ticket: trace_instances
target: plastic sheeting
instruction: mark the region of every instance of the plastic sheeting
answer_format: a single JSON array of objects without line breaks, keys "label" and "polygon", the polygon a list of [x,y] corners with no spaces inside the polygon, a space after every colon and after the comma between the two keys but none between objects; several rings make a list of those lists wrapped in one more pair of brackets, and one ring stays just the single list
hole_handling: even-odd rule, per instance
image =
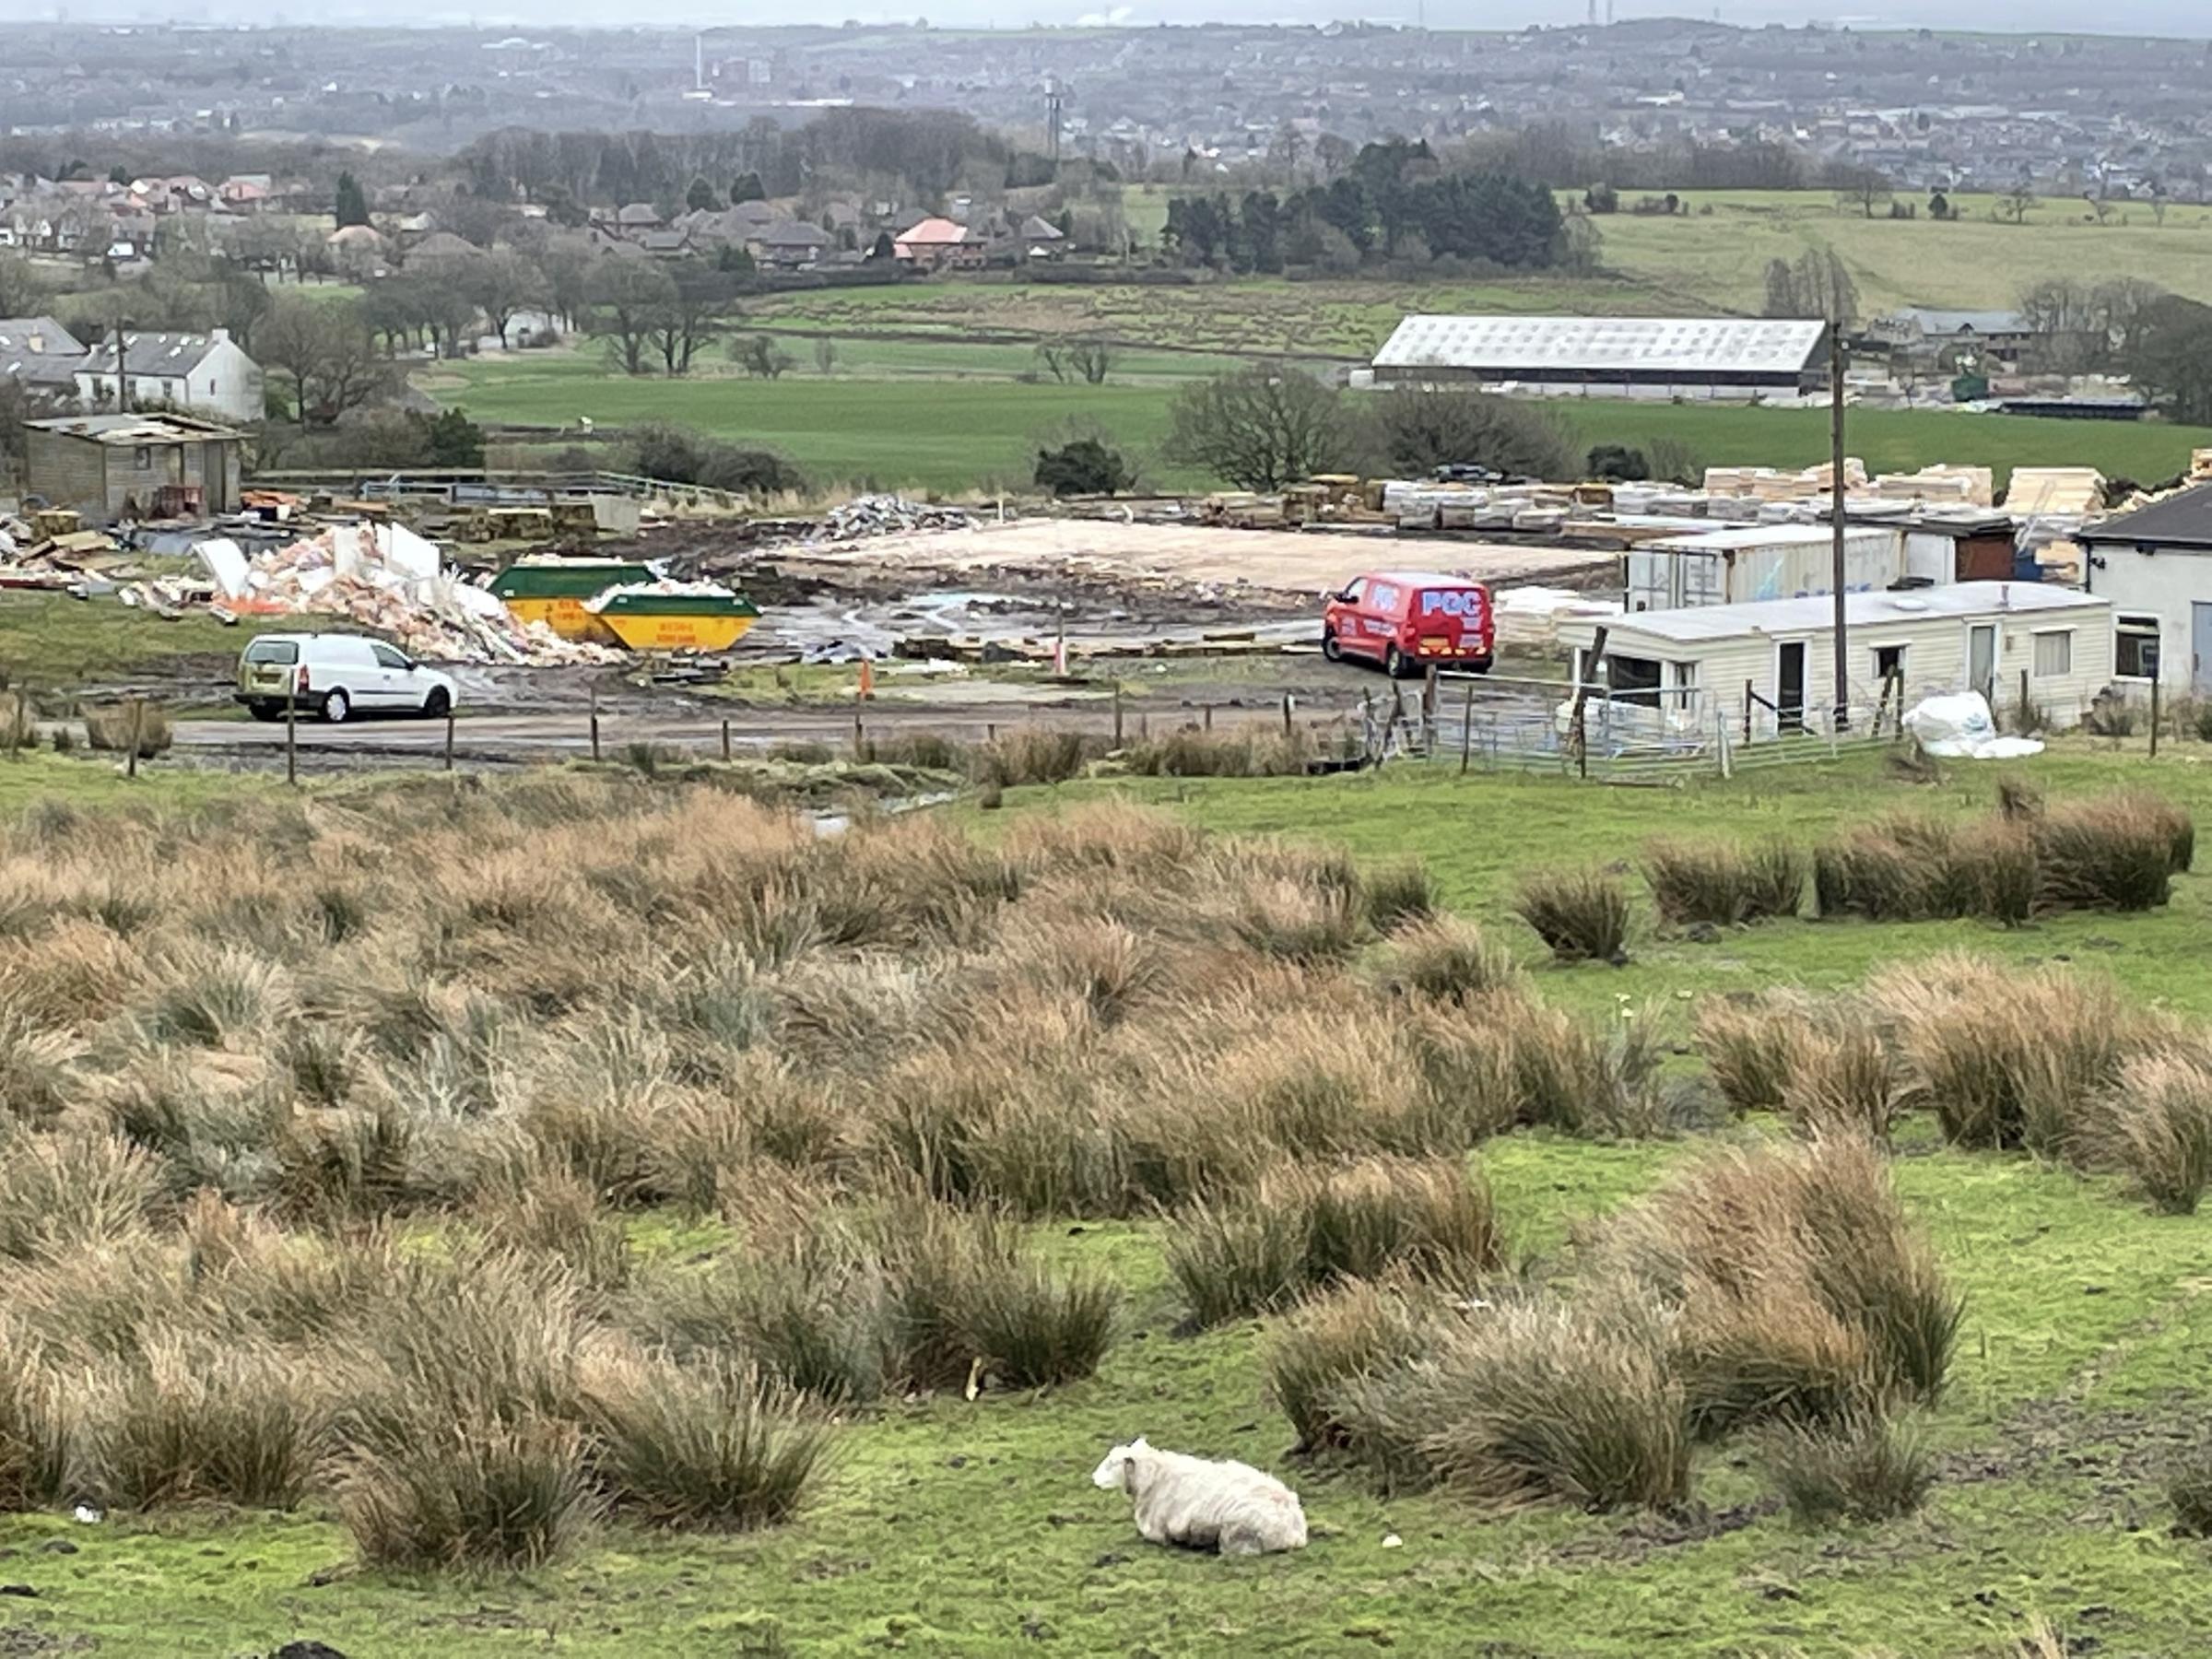
[{"label": "plastic sheeting", "polygon": [[1989,760],[2017,759],[2041,753],[2045,746],[2039,739],[1998,735],[1987,700],[1978,691],[1933,696],[1918,703],[1903,716],[1903,725],[1927,755],[1936,758]]}]

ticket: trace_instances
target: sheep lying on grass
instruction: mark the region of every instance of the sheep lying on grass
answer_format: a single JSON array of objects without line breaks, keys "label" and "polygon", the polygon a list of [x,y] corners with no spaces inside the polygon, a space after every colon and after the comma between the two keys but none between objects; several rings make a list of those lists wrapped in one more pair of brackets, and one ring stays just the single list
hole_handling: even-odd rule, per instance
[{"label": "sheep lying on grass", "polygon": [[1138,1531],[1149,1542],[1218,1551],[1224,1556],[1256,1554],[1300,1548],[1307,1543],[1307,1526],[1298,1497],[1276,1478],[1239,1462],[1216,1462],[1154,1449],[1141,1437],[1132,1443],[1114,1446],[1094,1473],[1094,1483],[1102,1489],[1121,1488],[1132,1495]]}]

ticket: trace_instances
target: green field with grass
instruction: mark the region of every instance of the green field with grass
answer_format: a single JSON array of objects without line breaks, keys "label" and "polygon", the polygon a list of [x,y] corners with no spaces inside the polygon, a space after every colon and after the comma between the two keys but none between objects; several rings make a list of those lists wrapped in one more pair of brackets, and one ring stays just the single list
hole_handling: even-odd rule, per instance
[{"label": "green field with grass", "polygon": [[[2206,1219],[2152,1212],[2116,1172],[1947,1144],[1910,1100],[1894,1133],[1891,1181],[1964,1317],[1940,1397],[1911,1416],[1925,1500],[1871,1521],[1794,1521],[1775,1498],[1778,1476],[1805,1471],[1751,1430],[1699,1444],[1685,1496],[1657,1508],[1487,1507],[1463,1487],[1379,1483],[1354,1457],[1290,1452],[1295,1437],[1268,1388],[1286,1315],[1236,1316],[1194,1331],[1175,1255],[1206,1227],[1202,1210],[1053,1200],[1100,1179],[1080,1124],[1194,1134],[1226,1109],[1242,1132],[1204,1155],[1235,1159],[1295,1122],[1312,1161],[1329,1136],[1428,1122],[1405,1112],[1412,1073],[1366,1075],[1409,1027],[1533,1018],[1547,1006],[1665,1059],[1662,1116],[1573,1134],[1559,1124],[1488,1134],[1474,1148],[1510,1267],[1478,1288],[1500,1304],[1570,1292],[1600,1270],[1576,1241],[1633,1237],[1624,1214],[1718,1150],[1786,1144],[1783,1121],[1720,1116],[1689,1028],[1701,998],[1801,989],[1838,1017],[1868,974],[1961,950],[2079,990],[2112,985],[2134,1019],[2212,1020],[2212,884],[2176,877],[2170,903],[2145,912],[2065,912],[2024,925],[1778,920],[1744,929],[1661,927],[1633,875],[1627,966],[1555,964],[1511,912],[1524,881],[1583,865],[1630,870],[1663,837],[1803,848],[1893,812],[1956,824],[1989,818],[1991,769],[1894,774],[1876,757],[1666,791],[1402,768],[1380,777],[1139,780],[1013,789],[1001,810],[909,820],[833,841],[670,783],[548,772],[456,792],[444,780],[369,782],[281,800],[248,784],[221,813],[148,819],[172,786],[165,767],[128,789],[84,761],[0,759],[0,1641],[26,1651],[229,1655],[315,1640],[353,1654],[1498,1651],[1534,1655],[2183,1653],[2198,1651],[2212,1545],[2176,1533],[2167,1484],[2203,1434],[2212,1306],[2205,1296]],[[760,1354],[865,1295],[794,1304],[789,1331],[688,1288],[766,1270],[794,1215],[818,1215],[828,1188],[910,1167],[939,1194],[1019,1187],[1027,1248],[1046,1280],[1118,1287],[1123,1309],[1097,1368],[1003,1346],[972,1372],[965,1335],[917,1395],[850,1403],[826,1424],[829,1454],[789,1519],[733,1533],[699,1524],[708,1491],[759,1481],[686,1436],[753,1420],[742,1400],[710,1417],[691,1372],[631,1352],[639,1330],[726,1352],[735,1321]],[[1282,1473],[1300,1491],[1312,1534],[1304,1551],[1248,1561],[1143,1543],[1128,1500],[1089,1480],[1106,1448],[1142,1435]],[[577,1454],[566,1414],[580,1409],[613,1516],[564,1512],[554,1557],[519,1570],[447,1573],[408,1557],[424,1540],[459,1538],[425,1503],[467,1480],[436,1432],[451,1410],[485,1465],[531,1473],[501,1500],[519,1537]],[[1520,980],[1503,1001],[1453,1007],[1394,982],[1408,935],[1381,939],[1328,920],[1331,884],[1356,878],[1366,914],[1424,865],[1437,900],[1505,947]],[[2141,789],[2212,814],[2212,751],[2069,740],[2005,771],[2063,813],[2070,802]],[[40,1366],[80,1377],[60,1477],[19,1448],[49,1441],[27,1411]],[[1074,811],[1128,801],[1239,845]],[[1139,1099],[1112,1082],[1112,1057],[1168,1067]],[[1043,1387],[1008,1381],[1004,1355],[1068,1369]],[[2040,1033],[2054,1064],[2081,1032],[2058,1010]],[[968,1237],[961,1204],[925,1206],[950,1240]],[[98,1493],[110,1506],[98,1525],[67,1519],[68,1502]],[[196,1462],[194,1447],[253,1444],[252,1458]],[[1019,890],[996,886],[997,858],[1030,861]],[[316,1434],[351,1448],[324,1469],[311,1461]]]},{"label": "green field with grass", "polygon": [[[1029,355],[1017,346],[893,343],[841,335],[838,348],[853,353],[853,368],[826,377],[805,368],[771,382],[719,373],[674,381],[618,376],[589,351],[483,359],[448,368],[425,385],[478,420],[569,426],[588,416],[601,429],[661,419],[784,453],[818,482],[958,492],[1026,488],[1037,442],[1072,420],[1100,426],[1141,465],[1149,488],[1210,488],[1215,482],[1161,454],[1179,381],[1220,367],[1228,359],[1133,352],[1102,386],[1064,385],[1029,376]],[[1934,461],[1990,465],[2003,480],[2016,465],[2093,465],[2109,475],[2155,483],[2186,471],[2192,446],[2212,444],[2212,430],[2148,423],[2077,422],[1937,411],[1860,410],[1850,416],[1850,451],[1877,470],[1912,470]],[[1583,447],[1677,438],[1702,465],[1812,465],[1829,453],[1826,411],[1561,399],[1552,406]]]}]

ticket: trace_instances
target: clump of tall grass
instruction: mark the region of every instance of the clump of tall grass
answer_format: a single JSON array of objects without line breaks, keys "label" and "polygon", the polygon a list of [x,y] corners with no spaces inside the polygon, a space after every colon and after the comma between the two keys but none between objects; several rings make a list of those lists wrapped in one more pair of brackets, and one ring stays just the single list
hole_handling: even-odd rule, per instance
[{"label": "clump of tall grass", "polygon": [[1808,869],[1804,855],[1783,841],[1773,841],[1757,846],[1664,841],[1652,843],[1644,852],[1643,871],[1660,915],[1668,923],[1733,925],[1766,919],[1796,916],[1801,903]]},{"label": "clump of tall grass", "polygon": [[819,1412],[771,1390],[755,1372],[724,1365],[680,1369],[631,1357],[599,1367],[587,1385],[591,1461],[618,1513],[670,1528],[740,1531],[778,1524],[794,1514],[815,1487],[829,1453],[828,1428]]},{"label": "clump of tall grass", "polygon": [[2062,805],[2046,810],[2033,826],[2041,876],[2037,900],[2043,910],[2092,909],[2143,912],[2169,902],[2171,875],[2193,858],[2194,830],[2189,818],[2153,797],[2136,794]]},{"label": "clump of tall grass", "polygon": [[1436,919],[1441,905],[1435,879],[1418,857],[1407,857],[1382,863],[1363,871],[1360,887],[1366,918],[1371,927],[1382,933]]},{"label": "clump of tall grass", "polygon": [[2199,1538],[2212,1537],[2212,1441],[2205,1441],[2175,1461],[2165,1479],[2166,1497],[2175,1512],[2175,1529],[2185,1535]]},{"label": "clump of tall grass", "polygon": [[1514,902],[1515,913],[1527,923],[1559,961],[1571,963],[1585,960],[1614,961],[1625,959],[1630,909],[1625,892],[1614,877],[1593,869],[1537,874],[1524,878]]},{"label": "clump of tall grass", "polygon": [[1648,1288],[1673,1311],[1668,1338],[1694,1425],[1708,1435],[1764,1419],[1835,1420],[1857,1405],[1897,1398],[1930,1404],[1941,1395],[1962,1312],[1924,1237],[1901,1211],[1879,1153],[1865,1140],[1842,1137],[1792,1150],[1730,1151],[1706,1158],[1645,1201],[1608,1221],[1596,1246],[1599,1264]]},{"label": "clump of tall grass", "polygon": [[1789,1087],[1810,1008],[1788,993],[1742,994],[1705,997],[1699,1006],[1692,1023],[1692,1043],[1704,1060],[1714,1087],[1730,1108],[1738,1113],[1781,1109]]},{"label": "clump of tall grass", "polygon": [[2117,1167],[2155,1208],[2169,1215],[2194,1215],[2212,1177],[2212,1065],[2202,1055],[2160,1051],[2128,1060],[2085,1136],[2090,1159]]},{"label": "clump of tall grass", "polygon": [[1218,733],[1186,727],[1159,737],[1143,739],[1124,748],[1118,758],[1123,769],[1138,775],[1199,777],[1262,777],[1302,774],[1315,752],[1311,737],[1301,732],[1288,735],[1265,727],[1248,727]]},{"label": "clump of tall grass", "polygon": [[1406,1275],[1397,1274],[1378,1281],[1352,1280],[1304,1300],[1271,1336],[1265,1359],[1269,1393],[1299,1435],[1300,1452],[1345,1445],[1349,1439],[1337,1404],[1345,1389],[1421,1360],[1435,1339],[1437,1324],[1450,1315],[1441,1293]]},{"label": "clump of tall grass", "polygon": [[1493,1274],[1503,1262],[1497,1220],[1487,1184],[1454,1159],[1371,1159],[1335,1168],[1288,1165],[1271,1171],[1250,1193],[1194,1206],[1176,1221],[1168,1246],[1168,1265],[1194,1317],[1204,1325],[1287,1307],[1310,1289],[1403,1269],[1424,1280],[1465,1288]]},{"label": "clump of tall grass", "polygon": [[1334,1416],[1347,1444],[1390,1486],[1445,1485],[1488,1506],[1506,1508],[1546,1500],[1589,1511],[1677,1504],[1687,1494],[1693,1449],[1682,1385],[1671,1370],[1656,1312],[1624,1301],[1588,1306],[1542,1299],[1502,1303],[1441,1327],[1418,1364],[1390,1366],[1353,1377],[1332,1391]]},{"label": "clump of tall grass", "polygon": [[1872,1524],[1917,1511],[1935,1477],[1934,1460],[1924,1437],[1914,1421],[1860,1406],[1831,1423],[1781,1422],[1761,1431],[1758,1458],[1767,1477],[1780,1493],[1794,1521],[1807,1527],[1827,1526],[1840,1520]]},{"label": "clump of tall grass", "polygon": [[28,1258],[50,1251],[66,1250],[125,1237],[139,1228],[160,1190],[162,1171],[154,1159],[116,1135],[78,1132],[39,1133],[0,1131],[0,1257]]},{"label": "clump of tall grass", "polygon": [[1799,1030],[1794,1036],[1788,1077],[1780,1105],[1800,1129],[1814,1135],[1835,1133],[1858,1134],[1887,1142],[1898,1110],[1900,1090],[1894,1063],[1880,1035],[1868,1025],[1840,1022]]},{"label": "clump of tall grass", "polygon": [[168,751],[173,744],[173,732],[167,713],[159,704],[139,700],[130,703],[86,709],[83,715],[88,747],[94,750],[124,754],[133,748],[134,737],[139,759],[149,759]]},{"label": "clump of tall grass", "polygon": [[1030,784],[1055,784],[1080,776],[1091,763],[1106,755],[1109,743],[1097,735],[1071,730],[1028,726],[1001,734],[995,740],[970,750],[971,775],[976,782],[1005,788]]},{"label": "clump of tall grass", "polygon": [[1899,815],[1819,845],[1814,853],[1814,885],[1821,916],[1858,915],[1872,921],[1916,921],[1983,917],[2013,925],[2027,920],[2037,902],[2039,865],[2035,835],[2025,823],[1998,818],[1961,827],[1936,818]]},{"label": "clump of tall grass", "polygon": [[74,1414],[65,1383],[49,1362],[43,1346],[19,1329],[0,1324],[0,1514],[40,1509],[62,1500],[66,1495]]},{"label": "clump of tall grass", "polygon": [[451,1417],[426,1410],[395,1419],[405,1427],[349,1458],[337,1488],[338,1514],[367,1563],[406,1570],[528,1570],[566,1553],[585,1535],[603,1507],[584,1467],[582,1430],[574,1423],[534,1418],[519,1422],[470,1413]]},{"label": "clump of tall grass", "polygon": [[1511,951],[1491,940],[1476,924],[1452,915],[1414,920],[1397,927],[1385,945],[1378,960],[1380,984],[1392,994],[1417,995],[1463,1006],[1494,993],[1516,988],[1523,980]]},{"label": "clump of tall grass", "polygon": [[198,1500],[216,1500],[246,1506],[290,1509],[302,1500],[326,1447],[327,1409],[305,1367],[267,1347],[159,1334],[135,1356],[110,1360],[94,1369],[84,1386],[76,1479],[85,1494],[108,1506],[140,1509]]}]

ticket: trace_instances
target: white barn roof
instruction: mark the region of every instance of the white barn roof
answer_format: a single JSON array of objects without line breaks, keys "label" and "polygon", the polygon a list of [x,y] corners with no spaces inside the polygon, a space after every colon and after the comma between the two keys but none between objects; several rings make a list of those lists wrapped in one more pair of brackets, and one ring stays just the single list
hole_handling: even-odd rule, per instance
[{"label": "white barn roof", "polygon": [[1760,320],[1709,318],[1618,318],[1416,314],[1404,319],[1372,361],[1376,369],[1435,368],[1592,372],[1617,371],[1797,374],[1810,366],[1823,338],[1824,324],[1817,320]]}]

